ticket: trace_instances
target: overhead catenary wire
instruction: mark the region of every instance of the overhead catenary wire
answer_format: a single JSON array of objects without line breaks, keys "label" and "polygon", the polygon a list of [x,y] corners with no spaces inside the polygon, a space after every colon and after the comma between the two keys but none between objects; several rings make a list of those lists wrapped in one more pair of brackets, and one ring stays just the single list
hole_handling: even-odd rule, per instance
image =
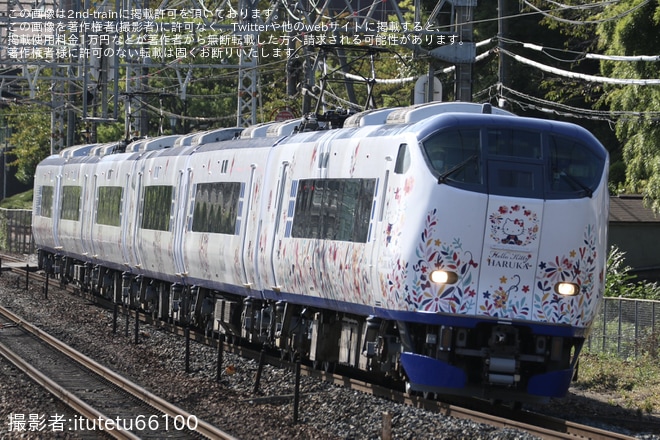
[{"label": "overhead catenary wire", "polygon": [[[660,84],[660,79],[635,79],[609,78],[573,72],[546,65],[507,51],[503,49],[502,53],[507,55],[519,62],[559,76],[593,82],[626,85],[655,85]],[[620,61],[645,61],[652,62],[660,60],[660,56],[647,55],[629,56],[621,56],[594,54],[566,51],[577,55],[585,59]],[[414,81],[419,76],[407,76],[398,78],[374,78],[373,82],[379,84],[390,84],[394,85],[408,83]],[[567,5],[550,1],[551,4],[561,9],[587,9],[606,6],[616,2],[602,2],[597,4],[581,5]],[[176,59],[145,75],[151,78],[157,77],[166,70],[177,67],[186,60]],[[561,50],[531,43],[521,43],[524,48],[543,52],[547,54],[547,50]],[[361,76],[340,71],[335,72],[352,80],[365,80]],[[494,53],[498,49],[490,49],[476,57],[475,62],[482,60]],[[620,17],[630,13],[649,2],[645,0],[643,3],[632,8],[617,16]],[[438,75],[442,73],[448,74],[454,71],[454,65],[437,71]],[[211,78],[221,79],[225,77],[234,76],[234,72],[228,72],[221,75],[215,75]],[[210,77],[198,77],[191,81],[207,81]],[[489,44],[497,39],[493,38],[476,44]],[[556,60],[566,62],[575,62],[581,59],[563,60],[553,57]],[[218,93],[215,97],[224,97],[232,93]],[[174,84],[166,88],[175,89],[179,86]],[[139,80],[142,76],[138,75],[133,78],[134,81]],[[264,65],[259,65],[258,69],[263,72]],[[154,92],[163,87],[153,88]],[[228,4],[231,9],[231,2],[222,2]],[[146,85],[147,89],[151,89],[150,85]],[[595,21],[588,21],[589,25]],[[316,9],[318,4],[313,5]],[[529,5],[528,1],[523,2]],[[206,6],[201,6],[206,10]]]},{"label": "overhead catenary wire", "polygon": [[627,85],[660,85],[660,79],[645,79],[623,78],[617,78],[605,77],[580,73],[557,68],[540,63],[519,55],[513,53],[505,49],[500,48],[499,50],[504,54],[523,64],[529,65],[545,72],[552,73],[559,76],[575,79],[579,79],[591,82],[610,84]]},{"label": "overhead catenary wire", "polygon": [[[653,62],[660,61],[660,55],[634,55],[630,56],[598,54],[586,53],[548,47],[532,43],[526,43],[513,40],[507,40],[508,44],[516,43],[521,44],[523,48],[541,52],[548,55],[546,50],[561,51],[578,55],[583,59],[589,59],[610,61],[633,62],[643,61],[646,62]],[[556,57],[552,56],[553,59],[560,61],[572,63],[580,60],[581,59],[563,60]]]},{"label": "overhead catenary wire", "polygon": [[[648,111],[639,112],[631,111],[597,110],[571,106],[559,102],[547,100],[526,94],[511,88],[499,85],[507,93],[506,100],[518,104],[521,108],[530,109],[534,109],[538,111],[576,118],[583,119],[604,120],[612,123],[621,120],[636,120],[640,119],[651,120],[660,120],[660,112]],[[497,86],[490,86],[493,88]],[[519,99],[511,98],[515,97]],[[520,101],[524,100],[528,102]]]},{"label": "overhead catenary wire", "polygon": [[[576,25],[593,25],[607,22],[616,21],[630,14],[643,7],[651,1],[649,0],[645,0],[638,5],[636,5],[627,10],[620,13],[615,16],[601,19],[585,20],[574,20],[558,17],[545,10],[538,8],[527,0],[523,0],[524,4],[533,10],[555,21],[567,24]],[[618,1],[614,2],[606,2],[590,5],[579,5],[575,6],[569,5],[561,5],[559,11],[574,9],[582,9],[608,6],[612,3],[618,3]]]}]

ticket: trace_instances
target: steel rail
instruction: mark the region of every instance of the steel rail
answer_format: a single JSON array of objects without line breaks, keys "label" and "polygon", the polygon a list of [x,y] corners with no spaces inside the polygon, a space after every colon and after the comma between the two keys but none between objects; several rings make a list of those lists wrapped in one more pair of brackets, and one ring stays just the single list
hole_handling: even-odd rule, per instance
[{"label": "steel rail", "polygon": [[[96,427],[96,422],[110,426],[104,421],[111,421],[112,419],[106,416],[77,397],[43,374],[16,354],[0,342],[0,354],[8,360],[19,369],[29,376],[33,380],[78,413],[93,422]],[[138,440],[141,438],[128,431],[109,429],[104,429],[103,431],[116,439]]]},{"label": "steel rail", "polygon": [[[4,307],[0,307],[0,313],[19,327],[61,352],[121,389],[158,410],[172,417],[182,417],[186,420],[193,416],[188,412],[168,402],[107,368],[22,319]],[[194,431],[210,439],[238,440],[234,437],[203,420],[197,420],[197,426]],[[88,414],[97,420],[106,417],[90,408],[81,407],[81,414],[88,418]],[[69,399],[72,395],[58,385],[54,394],[59,397],[63,396],[62,400],[69,405]],[[138,437],[116,437],[120,438],[140,438]],[[40,372],[39,375],[48,380]],[[72,401],[80,400],[72,397]]]}]

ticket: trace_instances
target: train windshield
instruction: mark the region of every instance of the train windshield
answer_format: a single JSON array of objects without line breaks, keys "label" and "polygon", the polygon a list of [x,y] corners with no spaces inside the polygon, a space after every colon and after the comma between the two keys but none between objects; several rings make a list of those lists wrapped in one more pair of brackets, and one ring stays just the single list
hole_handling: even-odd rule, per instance
[{"label": "train windshield", "polygon": [[502,127],[482,128],[451,128],[435,133],[422,142],[427,160],[432,170],[438,177],[438,182],[481,192],[510,196],[551,199],[590,197],[600,182],[606,158],[593,147],[573,138],[540,131]]},{"label": "train windshield", "polygon": [[481,161],[481,153],[480,130],[476,129],[457,129],[444,131],[426,140],[424,146],[432,166],[440,175],[440,181],[452,180],[451,181],[477,184],[482,182]]}]

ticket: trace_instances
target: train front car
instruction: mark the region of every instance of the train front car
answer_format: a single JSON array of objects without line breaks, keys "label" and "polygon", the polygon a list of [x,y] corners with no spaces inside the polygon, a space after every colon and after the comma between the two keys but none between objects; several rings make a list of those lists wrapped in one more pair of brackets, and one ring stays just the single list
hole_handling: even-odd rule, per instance
[{"label": "train front car", "polygon": [[417,154],[411,154],[411,166],[401,186],[393,189],[386,212],[387,238],[380,255],[381,284],[401,336],[402,348],[400,358],[409,390],[426,393],[458,394],[510,401],[544,400],[565,396],[576,366],[577,358],[603,294],[609,198],[607,190],[608,153],[590,133],[575,125],[519,117],[478,114],[446,114],[427,119],[418,131],[421,162],[416,162]]}]

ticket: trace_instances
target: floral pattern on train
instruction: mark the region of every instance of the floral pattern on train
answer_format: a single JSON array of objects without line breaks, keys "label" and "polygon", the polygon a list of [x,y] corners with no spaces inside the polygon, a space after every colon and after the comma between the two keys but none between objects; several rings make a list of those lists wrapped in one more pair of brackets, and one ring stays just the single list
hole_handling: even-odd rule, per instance
[{"label": "floral pattern on train", "polygon": [[523,283],[520,275],[515,275],[509,277],[502,275],[498,280],[497,287],[491,291],[489,290],[482,293],[482,300],[479,306],[479,313],[487,316],[512,319],[529,319],[530,315],[531,299],[529,294],[530,290],[530,286]]},{"label": "floral pattern on train", "polygon": [[[430,312],[471,313],[476,303],[476,293],[474,286],[478,264],[469,251],[464,250],[460,239],[456,238],[446,243],[437,238],[436,229],[438,225],[437,208],[427,214],[425,224],[415,250],[416,261],[410,265],[398,258],[394,271],[388,278],[389,295],[400,297],[402,292],[405,306],[409,310],[416,310]],[[453,271],[459,275],[458,283],[451,285],[439,285],[430,281],[431,272],[438,269],[443,269]]]},{"label": "floral pattern on train", "polygon": [[[604,275],[603,268],[598,268],[598,250],[595,228],[592,224],[585,229],[583,245],[572,250],[565,255],[557,256],[551,260],[539,262],[537,276],[537,284],[534,297],[535,307],[535,319],[556,323],[571,323],[576,326],[585,326],[590,325],[596,310],[596,305],[602,294]],[[559,282],[574,282],[580,287],[580,293],[572,297],[563,297],[554,292],[554,285]]]},{"label": "floral pattern on train", "polygon": [[[536,261],[536,257],[530,252],[515,253],[518,258],[515,262],[520,270],[511,270],[511,264],[492,280],[480,280],[486,286],[484,290],[478,289],[479,265],[473,255],[473,251],[465,248],[460,238],[442,239],[437,210],[427,212],[424,226],[415,245],[412,261],[400,256],[389,269],[385,281],[387,304],[414,311],[453,313],[572,324],[578,326],[589,325],[602,289],[603,271],[598,266],[597,238],[593,226],[587,226],[582,246],[570,251],[564,256],[558,255],[546,261]],[[498,214],[490,216],[491,233],[495,224],[503,225],[509,215],[519,213],[531,222],[521,239],[524,243],[536,240],[540,231],[536,214],[519,205],[509,207],[502,207]],[[437,285],[430,280],[430,273],[437,269],[446,269],[459,274],[459,281],[453,285]],[[562,297],[554,292],[554,286],[559,280],[574,282],[580,286],[581,294],[574,297]],[[398,247],[400,231],[390,230],[388,234],[388,242]],[[505,258],[511,263],[512,256],[501,257],[501,250],[491,253],[492,258]]]}]

